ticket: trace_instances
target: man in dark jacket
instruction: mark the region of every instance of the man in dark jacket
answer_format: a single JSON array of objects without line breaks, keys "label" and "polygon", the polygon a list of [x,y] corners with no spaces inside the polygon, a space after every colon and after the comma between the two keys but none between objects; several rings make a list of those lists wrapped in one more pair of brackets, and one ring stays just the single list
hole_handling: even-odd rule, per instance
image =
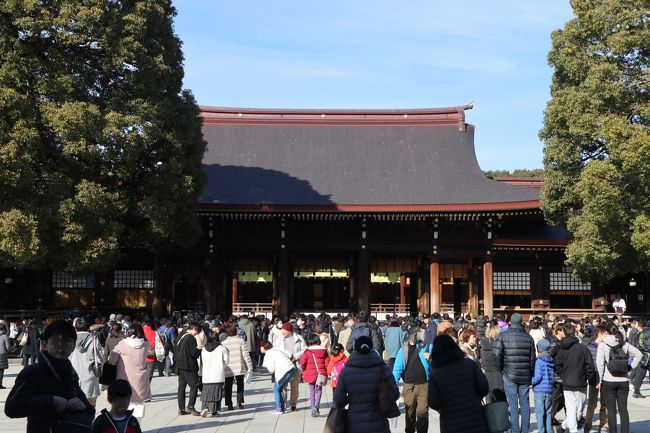
[{"label": "man in dark jacket", "polygon": [[432,319],[430,314],[424,314],[423,319],[425,335],[425,339],[424,343],[427,345],[432,344],[434,339],[437,335],[437,325]]},{"label": "man in dark jacket", "polygon": [[[509,328],[497,336],[494,346],[494,353],[496,361],[497,369],[503,373],[504,387],[509,408],[512,433],[528,433],[530,426],[530,414],[529,391],[536,358],[536,354],[533,339],[523,330],[521,314],[515,313],[511,316]],[[521,412],[521,425],[518,419]]]},{"label": "man in dark jacket", "polygon": [[[599,399],[600,400],[599,423],[598,432],[607,431],[608,425],[607,407],[604,398],[604,394],[596,387],[600,380],[597,368],[589,382],[587,397],[588,398],[584,429],[585,432],[589,432],[592,427],[593,417]],[[599,324],[595,327],[586,328],[586,335],[591,333],[592,337],[586,345],[592,356],[592,361],[596,366],[597,349],[599,344],[607,333],[607,327],[605,323]]]},{"label": "man in dark jacket", "polygon": [[[179,415],[184,415],[191,414],[195,416],[200,416],[200,414],[195,408],[198,391],[198,359],[201,347],[197,346],[197,342],[195,336],[201,332],[202,328],[200,324],[191,324],[187,332],[179,337],[176,342],[175,359],[175,366],[178,377],[178,385],[177,398],[179,410]],[[186,408],[185,404],[185,391],[188,384],[190,388],[189,400]]]},{"label": "man in dark jacket", "polygon": [[[561,376],[556,371],[554,374],[554,384],[552,398],[552,402],[553,426],[559,426],[560,424],[555,417],[559,411],[565,408]],[[556,335],[551,334],[548,338],[551,344],[549,350],[551,357],[555,358],[560,350],[560,340],[565,337],[564,330],[565,323],[561,322],[556,325]]]},{"label": "man in dark jacket", "polygon": [[[635,325],[635,334],[633,340],[631,332],[629,342],[642,352],[645,357],[650,356],[650,330],[647,321],[638,318]],[[645,367],[640,364],[633,371],[631,377],[633,382],[634,390],[633,396],[636,398],[646,398],[640,392],[640,388],[647,374],[648,368],[648,363]]]},{"label": "man in dark jacket", "polygon": [[585,345],[581,344],[579,339],[576,335],[577,332],[576,327],[573,323],[566,323],[564,330],[565,337],[560,341],[560,349],[555,359],[555,368],[562,378],[562,382],[565,404],[566,418],[562,424],[563,431],[568,428],[571,433],[578,433],[578,424],[586,398],[588,380],[594,375],[594,365],[590,351]]}]

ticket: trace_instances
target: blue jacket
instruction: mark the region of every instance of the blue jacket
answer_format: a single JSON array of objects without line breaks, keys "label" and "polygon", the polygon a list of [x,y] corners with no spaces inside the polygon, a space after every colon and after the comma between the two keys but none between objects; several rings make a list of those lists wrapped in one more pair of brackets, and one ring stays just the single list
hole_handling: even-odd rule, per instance
[{"label": "blue jacket", "polygon": [[[406,367],[406,362],[407,364],[405,353],[408,354],[408,343],[405,343],[399,350],[397,355],[395,361],[393,368],[393,375],[395,379],[396,383],[399,383],[400,378]],[[431,353],[432,347],[431,345],[424,345],[419,352],[419,357],[422,364],[424,368],[427,380],[428,382],[429,378],[430,370],[429,363],[424,356],[425,352]]]},{"label": "blue jacket", "polygon": [[554,376],[554,359],[549,356],[539,356],[536,361],[534,371],[534,375],[532,379],[533,390],[535,394],[552,394],[553,390]]},{"label": "blue jacket", "polygon": [[396,358],[398,352],[402,346],[406,333],[398,326],[390,326],[385,330],[384,343],[385,349],[388,354],[388,358]]}]

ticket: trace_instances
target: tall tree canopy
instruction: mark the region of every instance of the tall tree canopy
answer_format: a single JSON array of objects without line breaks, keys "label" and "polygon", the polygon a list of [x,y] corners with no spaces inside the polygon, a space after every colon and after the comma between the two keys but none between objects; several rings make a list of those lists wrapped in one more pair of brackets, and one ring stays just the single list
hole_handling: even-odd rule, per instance
[{"label": "tall tree canopy", "polygon": [[622,274],[648,268],[650,261],[650,54],[650,0],[571,0],[575,18],[567,22],[564,28],[553,33],[549,62],[554,69],[551,91],[540,136],[545,141],[544,160],[546,179],[542,194],[542,209],[551,223],[565,224],[574,236],[567,250],[568,261],[579,278],[603,281]]},{"label": "tall tree canopy", "polygon": [[90,272],[108,269],[115,264],[124,249],[138,247],[157,252],[192,243],[200,232],[194,206],[203,183],[201,164],[204,148],[198,106],[189,92],[182,89],[183,70],[181,44],[173,31],[174,10],[170,0],[0,0],[0,267],[64,269],[75,272]]}]

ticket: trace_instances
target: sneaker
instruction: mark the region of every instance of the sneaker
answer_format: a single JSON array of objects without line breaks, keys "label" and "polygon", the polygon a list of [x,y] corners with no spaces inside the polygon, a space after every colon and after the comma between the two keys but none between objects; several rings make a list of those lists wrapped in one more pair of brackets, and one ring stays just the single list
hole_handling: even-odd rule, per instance
[{"label": "sneaker", "polygon": [[183,410],[179,411],[178,414],[179,416],[188,415],[189,413],[187,411]]},{"label": "sneaker", "polygon": [[636,398],[645,398],[645,396],[644,396],[639,392],[634,392],[633,397]]},{"label": "sneaker", "polygon": [[312,407],[311,410],[311,417],[318,417],[317,412],[315,407]]},{"label": "sneaker", "polygon": [[244,405],[241,403],[238,404],[238,409],[244,409]]},{"label": "sneaker", "polygon": [[209,413],[208,409],[203,409],[201,412],[201,417],[206,418],[207,418]]},{"label": "sneaker", "polygon": [[280,409],[277,409],[273,411],[272,410],[271,415],[276,415],[276,416],[284,414],[285,412]]},{"label": "sneaker", "polygon": [[291,406],[291,411],[294,412],[298,409],[297,408],[296,406]]}]

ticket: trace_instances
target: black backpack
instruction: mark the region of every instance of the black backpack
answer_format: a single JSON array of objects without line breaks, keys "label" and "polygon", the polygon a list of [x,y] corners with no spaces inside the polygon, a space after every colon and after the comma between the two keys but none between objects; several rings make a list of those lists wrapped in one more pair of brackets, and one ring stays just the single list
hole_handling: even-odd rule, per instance
[{"label": "black backpack", "polygon": [[610,348],[607,362],[607,366],[608,370],[612,376],[619,377],[625,377],[628,372],[628,357],[627,353],[623,349],[623,344],[618,345]]}]

